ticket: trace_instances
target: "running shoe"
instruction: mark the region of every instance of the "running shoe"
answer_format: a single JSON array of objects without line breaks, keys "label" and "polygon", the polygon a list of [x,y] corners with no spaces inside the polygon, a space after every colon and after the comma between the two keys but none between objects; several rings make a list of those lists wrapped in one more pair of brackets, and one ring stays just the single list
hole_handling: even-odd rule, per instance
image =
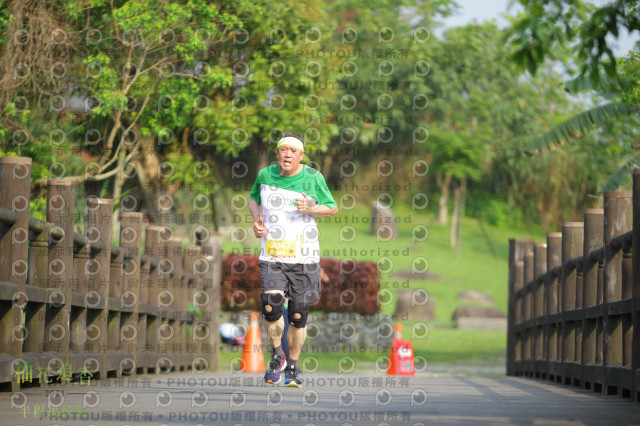
[{"label": "running shoe", "polygon": [[302,387],[302,381],[300,377],[300,372],[297,366],[289,365],[285,370],[285,385],[289,387]]},{"label": "running shoe", "polygon": [[274,384],[278,384],[281,379],[281,372],[285,369],[287,365],[286,358],[284,355],[281,357],[277,355],[272,355],[270,362],[265,374],[264,378],[266,383]]}]

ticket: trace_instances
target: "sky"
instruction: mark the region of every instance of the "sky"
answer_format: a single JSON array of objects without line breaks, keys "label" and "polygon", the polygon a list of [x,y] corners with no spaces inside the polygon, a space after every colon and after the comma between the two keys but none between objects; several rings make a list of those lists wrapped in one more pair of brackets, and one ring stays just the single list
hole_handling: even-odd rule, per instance
[{"label": "sky", "polygon": [[[457,3],[461,6],[458,14],[450,17],[444,20],[445,26],[449,27],[462,26],[475,20],[479,22],[494,19],[500,27],[505,27],[509,24],[507,20],[500,15],[504,12],[515,16],[521,8],[517,4],[508,10],[508,6],[509,0],[457,0]],[[616,47],[613,49],[616,55],[623,55],[633,48],[634,41],[638,40],[637,32],[632,38],[626,32],[616,41],[615,39]],[[593,0],[592,2],[598,5],[606,4],[608,0]],[[437,35],[441,35],[441,31],[436,31]]]}]

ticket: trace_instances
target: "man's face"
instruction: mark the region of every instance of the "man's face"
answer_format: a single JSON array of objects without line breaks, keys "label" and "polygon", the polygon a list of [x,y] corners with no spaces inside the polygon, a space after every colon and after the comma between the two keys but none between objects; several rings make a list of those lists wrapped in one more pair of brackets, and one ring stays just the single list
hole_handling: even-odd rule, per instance
[{"label": "man's face", "polygon": [[300,165],[301,160],[305,154],[305,153],[297,148],[288,145],[284,145],[276,149],[276,153],[280,168],[282,174],[286,176],[290,175],[296,172]]}]

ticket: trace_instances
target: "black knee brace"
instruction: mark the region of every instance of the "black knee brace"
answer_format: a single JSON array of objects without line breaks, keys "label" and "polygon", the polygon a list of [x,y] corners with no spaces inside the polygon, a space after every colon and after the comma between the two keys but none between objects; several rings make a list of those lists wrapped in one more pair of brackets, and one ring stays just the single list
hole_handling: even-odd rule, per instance
[{"label": "black knee brace", "polygon": [[[290,301],[288,307],[288,319],[290,325],[299,328],[303,328],[307,324],[308,308],[308,304],[292,301]],[[300,318],[296,319],[293,315],[297,313],[300,314]]]},{"label": "black knee brace", "polygon": [[[273,322],[278,320],[282,317],[283,311],[283,306],[285,298],[281,293],[261,293],[262,306],[262,310],[263,318],[269,322]],[[268,305],[272,307],[271,312],[267,312],[264,308]]]}]

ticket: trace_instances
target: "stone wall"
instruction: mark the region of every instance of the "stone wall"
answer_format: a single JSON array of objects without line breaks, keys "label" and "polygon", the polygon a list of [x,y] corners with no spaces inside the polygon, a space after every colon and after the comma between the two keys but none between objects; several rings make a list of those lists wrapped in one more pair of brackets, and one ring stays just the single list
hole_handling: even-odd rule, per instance
[{"label": "stone wall", "polygon": [[389,315],[376,314],[372,315],[363,315],[352,313],[320,313],[310,315],[307,341],[315,347],[326,348],[326,352],[348,351],[352,348],[363,350],[376,350],[390,347],[394,332],[394,323]]},{"label": "stone wall", "polygon": [[[314,313],[309,315],[308,322],[307,349],[311,352],[318,351],[325,352],[349,352],[355,349],[359,351],[369,350],[376,351],[389,348],[393,338],[395,322],[390,315],[375,314],[371,315],[364,315],[353,313]],[[249,325],[250,310],[237,313],[223,312],[220,322],[230,322],[237,325],[242,333],[246,333]],[[259,323],[264,344],[268,346],[264,321],[261,319]]]}]

